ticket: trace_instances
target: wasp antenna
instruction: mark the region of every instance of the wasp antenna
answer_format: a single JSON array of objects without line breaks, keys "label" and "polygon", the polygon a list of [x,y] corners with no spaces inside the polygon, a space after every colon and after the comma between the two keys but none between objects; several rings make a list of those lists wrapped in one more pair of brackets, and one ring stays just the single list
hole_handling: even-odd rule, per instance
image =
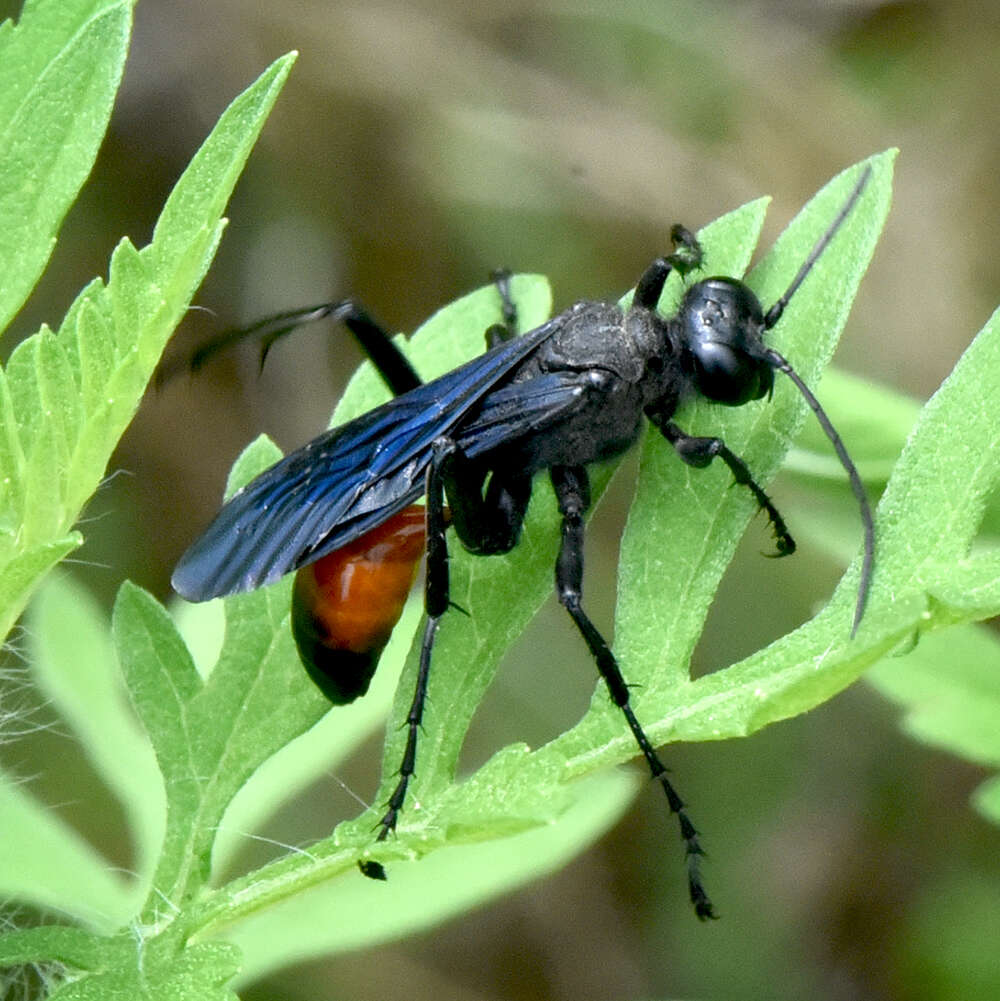
[{"label": "wasp antenna", "polygon": [[852,639],[856,633],[862,617],[867,599],[874,561],[874,522],[868,498],[861,477],[842,440],[817,399],[812,392],[783,356],[773,349],[766,349],[765,359],[771,366],[787,375],[794,383],[814,414],[821,427],[833,446],[842,465],[847,473],[852,491],[857,499],[864,528],[864,553],[851,633]]},{"label": "wasp antenna", "polygon": [[872,169],[869,164],[862,173],[849,197],[830,226],[815,245],[786,291],[769,309],[764,319],[764,329],[769,330],[777,323],[788,303],[839,229],[860,197],[872,174]]}]

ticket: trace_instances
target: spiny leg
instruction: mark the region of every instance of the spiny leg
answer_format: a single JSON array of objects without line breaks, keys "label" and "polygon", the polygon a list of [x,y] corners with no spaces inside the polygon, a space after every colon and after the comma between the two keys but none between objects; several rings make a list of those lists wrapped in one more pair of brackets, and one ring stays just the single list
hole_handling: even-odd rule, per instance
[{"label": "spiny leg", "polygon": [[[184,369],[196,371],[216,355],[248,339],[259,338],[261,345],[260,363],[262,367],[271,348],[277,341],[303,326],[325,319],[343,323],[352,333],[394,395],[401,395],[423,383],[406,357],[393,342],[391,334],[373,318],[364,306],[353,297],[298,309],[279,312],[247,326],[223,332],[202,345],[181,364],[175,361],[163,363],[157,371],[157,382],[162,384]],[[510,293],[510,272],[499,268],[490,275],[500,297],[502,323],[490,327],[486,335],[488,347],[515,336],[517,331],[517,310]]]},{"label": "spiny leg", "polygon": [[[396,785],[388,801],[386,813],[379,822],[378,840],[384,840],[395,827],[416,767],[417,744],[426,701],[433,647],[440,620],[451,604],[446,529],[450,521],[466,549],[481,555],[492,555],[509,551],[517,542],[530,496],[531,477],[520,474],[504,477],[492,475],[483,495],[486,471],[469,461],[450,438],[442,436],[435,441],[426,483],[427,506],[425,600],[426,617],[414,695],[406,718],[407,738]],[[447,491],[449,513],[446,519],[444,499]]]},{"label": "spiny leg", "polygon": [[[407,359],[392,341],[391,336],[368,312],[363,305],[352,298],[277,313],[244,327],[224,332],[211,339],[192,354],[184,366],[196,371],[218,354],[248,339],[257,338],[261,343],[260,364],[262,368],[271,348],[277,341],[303,326],[325,319],[344,323],[353,334],[394,394],[399,395],[421,385],[421,381]],[[180,369],[176,362],[164,364],[158,372],[158,381],[166,381]]]},{"label": "spiny leg", "polygon": [[406,718],[407,738],[396,785],[388,800],[386,812],[379,822],[380,829],[377,840],[382,841],[394,830],[411,780],[415,772],[417,743],[425,706],[434,639],[442,616],[449,606],[450,589],[447,546],[445,535],[447,524],[444,508],[444,485],[442,468],[456,448],[449,438],[441,438],[434,442],[433,457],[426,476],[426,529],[425,620],[415,692]]},{"label": "spiny leg", "polygon": [[771,523],[775,536],[777,552],[771,555],[781,557],[795,553],[796,545],[784,520],[764,490],[757,484],[744,461],[727,447],[720,438],[690,436],[671,421],[659,419],[655,412],[648,412],[649,417],[676,451],[681,460],[695,468],[706,468],[714,458],[719,458],[728,466],[734,478],[735,483],[750,490],[760,508],[765,511]]},{"label": "spiny leg", "polygon": [[683,277],[700,266],[702,262],[702,248],[696,237],[682,225],[676,223],[671,229],[671,239],[676,249],[672,254],[658,258],[651,263],[640,278],[636,286],[633,299],[633,305],[655,310],[661,296],[666,281],[670,273],[675,269]]},{"label": "spiny leg", "polygon": [[506,269],[495,269],[490,275],[499,295],[501,303],[502,323],[491,325],[486,332],[486,338],[487,350],[499,344],[510,340],[518,334],[518,314],[517,307],[512,298],[510,286],[511,272]]},{"label": "spiny leg", "polygon": [[415,773],[417,741],[425,706],[433,643],[441,616],[432,616],[428,613],[425,623],[421,646],[420,662],[414,696],[406,719],[407,737],[404,753],[397,774],[397,783],[386,804],[386,811],[378,823],[380,830],[376,839],[383,842],[396,827],[399,814],[404,802],[410,781]]},{"label": "spiny leg", "polygon": [[[344,323],[351,331],[395,395],[400,395],[420,385],[421,381],[407,359],[393,342],[390,334],[374,320],[362,306],[354,300],[349,299],[327,307],[332,318]],[[511,272],[505,269],[498,269],[489,274],[500,298],[502,323],[492,325],[486,332],[487,348],[517,335],[518,312],[510,291]],[[286,328],[265,340],[264,351],[280,336],[293,328]],[[310,317],[308,322],[321,316]]]},{"label": "spiny leg", "polygon": [[552,467],[551,477],[562,517],[562,539],[555,570],[557,595],[581,633],[607,686],[613,702],[621,710],[654,779],[659,781],[667,797],[669,808],[677,817],[685,849],[690,898],[698,918],[705,919],[716,917],[701,879],[700,862],[703,852],[697,832],[688,815],[683,802],[667,777],[666,769],[635,716],[630,704],[629,689],[611,649],[582,609],[584,524],[583,517],[590,503],[589,481],[584,467]]}]

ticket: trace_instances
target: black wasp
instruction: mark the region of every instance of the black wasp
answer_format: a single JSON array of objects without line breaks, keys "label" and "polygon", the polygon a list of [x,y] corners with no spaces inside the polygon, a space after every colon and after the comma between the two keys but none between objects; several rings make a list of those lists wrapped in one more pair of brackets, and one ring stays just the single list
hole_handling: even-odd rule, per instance
[{"label": "black wasp", "polygon": [[[688,286],[676,315],[666,318],[655,310],[670,272],[686,277],[702,264],[699,241],[680,225],[671,230],[675,252],[655,260],[640,277],[630,306],[584,301],[522,336],[511,336],[516,317],[504,273],[496,276],[506,322],[487,331],[487,353],[424,385],[383,329],[353,300],[280,315],[240,332],[279,337],[301,323],[327,316],[341,321],[358,337],[396,398],[318,437],[274,465],[233,496],[177,565],[172,581],[176,591],[193,602],[259,588],[299,569],[291,619],[306,670],[335,704],[347,703],[365,692],[422,554],[426,550],[425,621],[416,687],[407,720],[408,737],[395,788],[379,823],[379,841],[395,828],[413,774],[435,634],[450,604],[446,528],[452,527],[465,548],[481,556],[508,552],[517,544],[536,472],[549,471],[563,528],[555,569],[556,594],[578,628],[679,824],[685,846],[691,899],[699,918],[715,916],[699,874],[699,837],[630,704],[629,690],[613,652],[581,607],[584,516],[590,502],[587,465],[620,454],[635,442],[646,416],[686,464],[702,468],[718,457],[750,492],[773,525],[779,556],[795,549],[781,516],[741,459],[718,438],[689,436],[672,419],[681,401],[697,395],[733,407],[771,395],[775,370],[787,374],[805,398],[838,454],[859,503],[865,532],[865,553],[852,628],[860,622],[871,574],[874,544],[871,513],[858,472],[818,401],[783,357],[762,341],[854,206],[871,174],[869,167],[784,294],[766,311],[746,284],[731,277],[710,277]],[[426,509],[413,507],[426,494]]]}]

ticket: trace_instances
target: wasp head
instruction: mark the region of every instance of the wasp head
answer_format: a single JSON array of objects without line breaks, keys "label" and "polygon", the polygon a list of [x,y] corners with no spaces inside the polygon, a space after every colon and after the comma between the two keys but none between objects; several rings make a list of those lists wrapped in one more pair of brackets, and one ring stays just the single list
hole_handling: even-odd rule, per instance
[{"label": "wasp head", "polygon": [[770,394],[773,387],[773,366],[764,357],[763,334],[766,328],[764,312],[755,294],[742,282],[728,277],[714,277],[696,283],[686,292],[677,317],[683,346],[688,356],[688,365],[698,392],[710,400],[732,406],[738,406]]}]

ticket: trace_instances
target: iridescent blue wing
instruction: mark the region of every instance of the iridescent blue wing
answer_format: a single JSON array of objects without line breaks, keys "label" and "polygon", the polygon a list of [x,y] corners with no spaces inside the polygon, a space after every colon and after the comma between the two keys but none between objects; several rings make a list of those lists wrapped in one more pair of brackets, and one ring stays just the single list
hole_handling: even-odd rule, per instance
[{"label": "iridescent blue wing", "polygon": [[[353,540],[422,495],[432,442],[440,435],[451,433],[499,382],[550,336],[560,323],[558,319],[501,345],[437,379],[400,396],[338,428],[331,429],[284,458],[235,494],[178,563],[171,580],[175,591],[193,602],[259,588]],[[483,437],[489,448],[502,437],[495,427],[487,434],[484,426]],[[503,396],[504,412],[513,415],[509,398]],[[507,416],[507,435],[515,422]]]},{"label": "iridescent blue wing", "polygon": [[455,432],[454,439],[466,457],[474,459],[519,438],[540,433],[565,419],[583,400],[591,376],[586,372],[560,371],[535,376],[522,382],[511,383],[493,390],[483,397],[475,411]]}]

